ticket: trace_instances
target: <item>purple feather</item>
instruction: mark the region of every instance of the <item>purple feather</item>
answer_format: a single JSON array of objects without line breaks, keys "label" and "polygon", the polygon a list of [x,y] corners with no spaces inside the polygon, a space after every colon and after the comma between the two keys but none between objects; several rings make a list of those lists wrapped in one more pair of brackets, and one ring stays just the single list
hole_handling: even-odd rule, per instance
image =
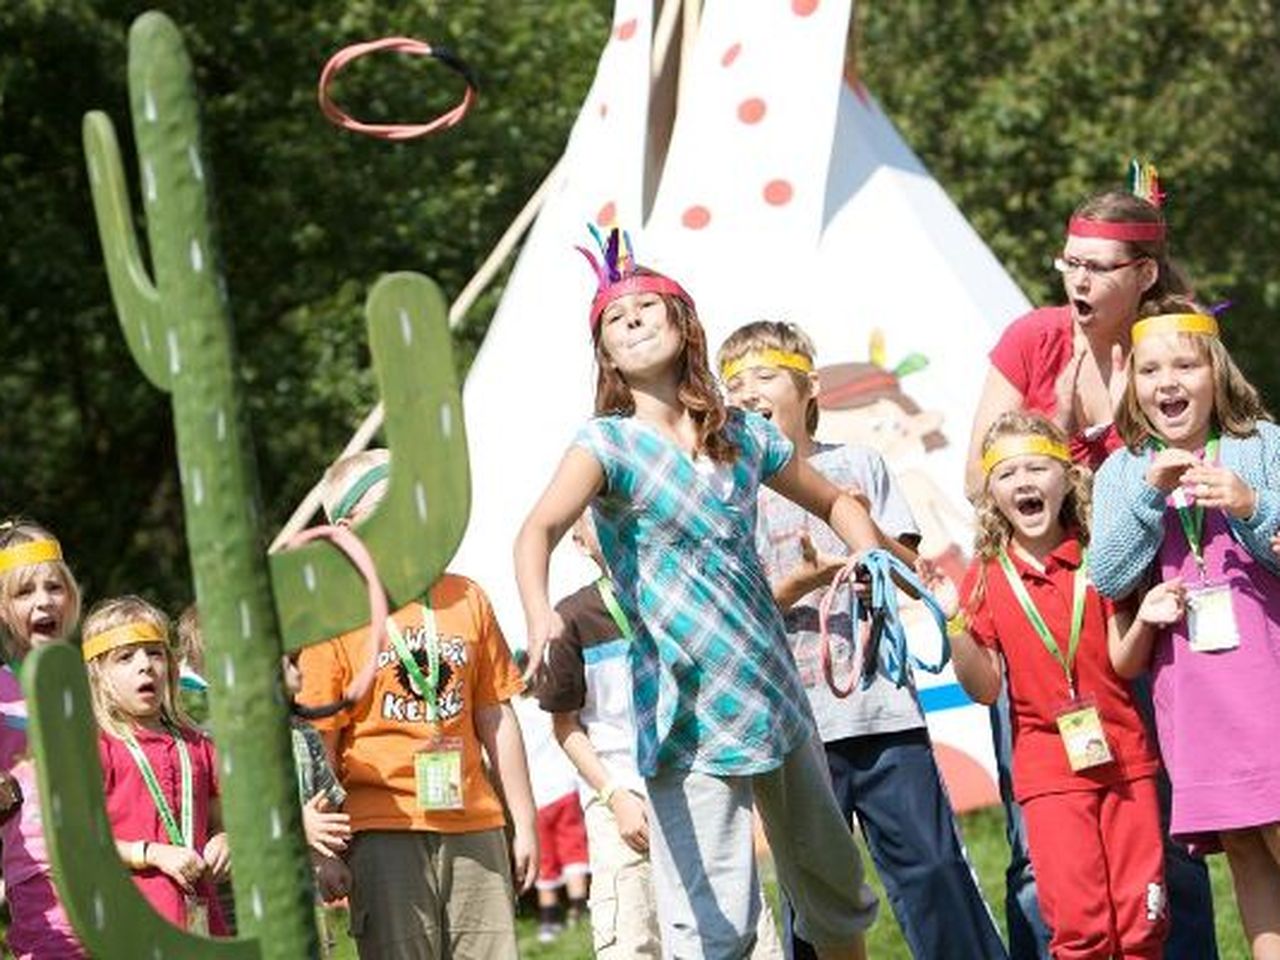
[{"label": "purple feather", "polygon": [[589,263],[597,279],[598,289],[602,289],[608,285],[609,281],[607,274],[601,264],[591,252],[582,246],[575,246],[575,249],[583,255]]}]

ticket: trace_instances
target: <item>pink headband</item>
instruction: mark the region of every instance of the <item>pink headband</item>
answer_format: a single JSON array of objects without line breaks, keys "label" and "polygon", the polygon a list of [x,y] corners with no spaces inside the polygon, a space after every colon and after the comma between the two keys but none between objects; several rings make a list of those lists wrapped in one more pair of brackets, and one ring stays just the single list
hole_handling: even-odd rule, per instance
[{"label": "pink headband", "polygon": [[1164,223],[1143,221],[1114,222],[1072,217],[1068,226],[1068,235],[1086,238],[1100,238],[1128,242],[1158,242],[1165,238],[1166,228]]},{"label": "pink headband", "polygon": [[684,301],[692,309],[696,309],[692,298],[677,281],[658,273],[639,273],[629,235],[615,227],[610,229],[608,240],[604,240],[593,224],[587,224],[601,251],[602,260],[598,260],[593,253],[581,246],[575,247],[589,262],[597,278],[597,291],[592,301],[589,318],[591,329],[595,331],[605,308],[613,301],[625,295],[640,293],[656,293],[674,296]]}]

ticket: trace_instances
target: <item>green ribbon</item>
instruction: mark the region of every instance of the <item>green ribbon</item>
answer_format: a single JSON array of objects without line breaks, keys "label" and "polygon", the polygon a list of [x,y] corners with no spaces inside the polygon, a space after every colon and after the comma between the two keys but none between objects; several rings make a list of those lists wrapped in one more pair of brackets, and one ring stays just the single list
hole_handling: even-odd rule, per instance
[{"label": "green ribbon", "polygon": [[597,589],[604,603],[622,636],[630,641],[634,638],[631,626],[627,617],[620,605],[613,590],[611,582],[608,577],[601,577],[596,583]]},{"label": "green ribbon", "polygon": [[390,469],[389,464],[384,463],[375,465],[361,475],[338,502],[335,506],[331,519],[335,523],[347,517],[362,497],[378,482],[389,477]]},{"label": "green ribbon", "polygon": [[391,617],[387,618],[386,629],[399,660],[405,668],[424,703],[428,722],[435,722],[437,717],[436,693],[439,676],[439,647],[434,614],[430,606],[424,603],[421,607],[423,612],[423,629],[428,662],[428,674],[424,675],[421,668],[413,656],[398,626]]},{"label": "green ribbon", "polygon": [[193,823],[193,779],[190,755],[185,741],[175,729],[167,728],[174,741],[179,754],[181,785],[181,829],[163,793],[151,764],[132,733],[125,733],[124,742],[142,776],[171,843],[177,846],[193,849],[194,838]]},{"label": "green ribbon", "polygon": [[1076,695],[1073,677],[1073,666],[1079,643],[1082,627],[1087,589],[1087,559],[1083,557],[1074,575],[1072,613],[1068,652],[1064,658],[1060,648],[1030,596],[1006,551],[1002,549],[998,559],[1007,580],[1027,619],[1048,651],[1063,668],[1067,680],[1070,696],[1074,700]]},{"label": "green ribbon", "polygon": [[[1203,544],[1204,508],[1198,504],[1192,507],[1185,504],[1185,495],[1175,496],[1175,507],[1190,550],[1201,573],[1204,573]],[[1204,457],[1205,462],[1215,462],[1218,454],[1219,438],[1216,433],[1212,433],[1205,444]],[[1153,442],[1160,451],[1167,447],[1160,438],[1152,437]]]}]

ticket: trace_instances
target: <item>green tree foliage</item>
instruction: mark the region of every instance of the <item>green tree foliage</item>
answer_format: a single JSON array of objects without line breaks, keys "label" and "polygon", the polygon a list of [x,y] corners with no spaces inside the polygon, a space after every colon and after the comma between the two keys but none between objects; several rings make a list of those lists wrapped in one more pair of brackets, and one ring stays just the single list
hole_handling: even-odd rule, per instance
[{"label": "green tree foliage", "polygon": [[[359,0],[210,2],[174,0],[163,7],[181,26],[197,67],[224,255],[267,510],[281,522],[375,400],[361,310],[368,286],[384,271],[408,268],[426,273],[454,296],[558,157],[609,32],[609,7],[599,0],[542,2],[421,0],[396,5]],[[0,514],[18,511],[41,519],[59,533],[92,595],[140,589],[173,606],[190,597],[169,407],[133,369],[113,315],[92,216],[79,132],[84,111],[103,108],[114,117],[131,172],[135,208],[140,208],[125,89],[126,29],[151,3],[78,0],[6,0],[0,12],[0,385],[8,407],[0,427]],[[386,35],[416,36],[449,48],[469,64],[479,83],[479,99],[462,125],[425,140],[394,144],[339,131],[316,108],[316,79],[326,58],[346,44]],[[462,96],[463,81],[435,61],[386,53],[351,64],[337,79],[332,92],[348,113],[369,120],[419,121],[451,107]],[[469,362],[496,301],[491,293],[459,332],[461,363]]]},{"label": "green tree foliage", "polygon": [[[168,1],[163,8],[182,26],[199,73],[225,255],[267,510],[281,522],[374,399],[359,307],[372,280],[388,269],[419,269],[454,296],[559,154],[608,34],[610,0],[310,0]],[[1130,155],[1155,160],[1164,178],[1175,253],[1208,301],[1230,298],[1226,336],[1251,378],[1280,407],[1280,376],[1270,361],[1280,344],[1271,316],[1280,308],[1280,278],[1271,261],[1280,239],[1273,198],[1280,194],[1280,21],[1274,0],[1023,0],[991,4],[968,0],[860,3],[859,70],[902,132],[1033,300],[1056,302],[1061,290],[1050,268],[1068,212],[1087,194],[1122,181]],[[142,588],[174,607],[189,596],[168,406],[134,372],[113,316],[92,220],[79,137],[80,116],[90,107],[110,111],[126,139],[125,37],[129,22],[149,4],[132,0],[6,0],[0,4],[0,397],[0,514],[18,510],[46,521],[62,535],[92,594]],[[347,43],[388,34],[416,36],[450,47],[471,64],[481,95],[464,124],[427,140],[393,144],[358,137],[331,127],[315,106],[315,80],[326,57]],[[385,54],[350,66],[334,86],[338,102],[359,118],[416,120],[452,106],[462,90],[456,77],[436,63]],[[497,289],[485,295],[458,332],[460,363],[469,363],[496,303]]]},{"label": "green tree foliage", "polygon": [[903,134],[1034,302],[1060,302],[1062,293],[1049,261],[1061,248],[1065,222],[1073,208],[1091,192],[1123,184],[1129,157],[1140,156],[1157,163],[1163,181],[1174,257],[1186,269],[1200,297],[1208,303],[1230,298],[1234,305],[1223,317],[1226,341],[1252,381],[1280,409],[1280,374],[1273,361],[1280,343],[1274,318],[1280,310],[1280,276],[1273,253],[1280,248],[1280,220],[1274,214],[1280,190],[1280,10],[1272,0],[1222,0],[1172,3],[1155,0],[1035,0],[995,3],[948,0],[910,0],[904,3],[865,3],[860,16],[858,50],[862,75]]}]

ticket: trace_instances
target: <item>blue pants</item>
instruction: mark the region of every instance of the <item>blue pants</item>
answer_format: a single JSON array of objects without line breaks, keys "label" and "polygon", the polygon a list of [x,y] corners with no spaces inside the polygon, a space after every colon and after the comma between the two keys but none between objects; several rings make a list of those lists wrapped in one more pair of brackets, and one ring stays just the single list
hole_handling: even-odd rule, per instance
[{"label": "blue pants", "polygon": [[[834,793],[847,823],[855,813],[898,922],[915,959],[961,957],[977,960],[1000,960],[1008,955],[960,844],[952,810],[937,768],[926,729],[921,729],[844,739],[824,744]],[[816,957],[811,946],[793,934],[791,906],[784,902],[784,943],[788,960],[809,960]]]},{"label": "blue pants", "polygon": [[[1006,816],[1006,834],[1010,848],[1010,863],[1006,873],[1006,916],[1009,932],[1010,960],[1050,960],[1049,945],[1051,934],[1040,913],[1021,810],[1013,798],[1011,779],[1012,737],[1006,683],[998,700],[990,709],[993,743],[998,769],[1000,792]],[[1205,861],[1190,856],[1185,849],[1168,838],[1171,794],[1168,778],[1162,767],[1157,779],[1162,829],[1165,839],[1165,876],[1171,923],[1164,949],[1164,960],[1217,960],[1212,893]],[[1149,682],[1145,676],[1132,683],[1135,699],[1154,741],[1155,734]]]}]

